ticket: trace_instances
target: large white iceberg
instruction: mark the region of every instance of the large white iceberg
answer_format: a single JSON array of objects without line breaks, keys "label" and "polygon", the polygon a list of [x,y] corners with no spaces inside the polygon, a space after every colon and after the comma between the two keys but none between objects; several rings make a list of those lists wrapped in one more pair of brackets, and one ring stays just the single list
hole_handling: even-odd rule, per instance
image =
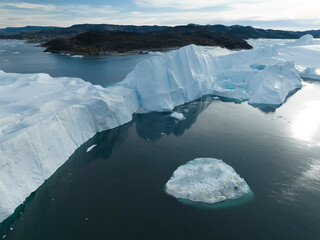
[{"label": "large white iceberg", "polygon": [[184,199],[196,202],[208,203],[211,204],[227,200],[236,199],[245,196],[251,191],[245,180],[238,175],[231,166],[228,165],[221,160],[210,158],[197,158],[197,159],[190,161],[186,164],[179,167],[174,171],[173,175],[165,185],[165,189],[168,194],[180,199]]},{"label": "large white iceberg", "polygon": [[[13,213],[15,208],[19,205],[63,164],[78,147],[98,132],[117,127],[132,120],[132,113],[144,111],[168,111],[177,106],[196,99],[207,94],[212,94],[240,101],[248,100],[250,104],[258,104],[279,105],[284,102],[288,94],[301,87],[301,80],[298,74],[305,74],[314,79],[319,79],[318,73],[320,68],[318,64],[320,45],[309,36],[294,43],[270,46],[221,56],[214,56],[199,47],[192,45],[159,56],[155,56],[138,64],[125,80],[114,86],[106,89],[89,83],[77,78],[52,78],[46,74],[13,74],[0,71],[0,222]],[[308,52],[308,57],[300,58],[304,51]],[[305,58],[305,62],[295,64]],[[294,51],[294,55],[289,54]]]},{"label": "large white iceberg", "polygon": [[52,78],[46,74],[11,74],[0,71],[0,202],[0,221],[11,215],[18,206],[62,165],[79,146],[92,137],[98,132],[116,127],[130,121],[133,113],[137,111],[138,104],[136,95],[134,91],[120,86],[109,89],[105,89],[75,78]]}]

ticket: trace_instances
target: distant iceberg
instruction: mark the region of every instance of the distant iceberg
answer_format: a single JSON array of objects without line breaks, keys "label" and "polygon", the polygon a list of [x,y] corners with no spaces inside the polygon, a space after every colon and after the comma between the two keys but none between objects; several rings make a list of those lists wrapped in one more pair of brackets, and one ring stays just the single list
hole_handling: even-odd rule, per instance
[{"label": "distant iceberg", "polygon": [[19,74],[0,72],[0,222],[12,214],[17,207],[64,163],[78,147],[92,137],[98,132],[117,127],[130,121],[133,113],[148,111],[171,111],[177,106],[197,99],[204,95],[211,94],[216,96],[229,98],[235,101],[247,101],[253,105],[281,105],[288,95],[302,86],[300,76],[306,76],[313,79],[319,79],[320,44],[308,36],[301,39],[296,43],[268,46],[247,51],[243,51],[221,56],[214,56],[207,52],[203,48],[192,45],[161,55],[152,57],[138,64],[125,80],[112,87],[106,88],[96,86],[77,78],[53,78],[46,74]]},{"label": "distant iceberg", "polygon": [[165,189],[168,194],[180,199],[184,199],[192,201],[212,204],[228,200],[237,199],[249,194],[251,191],[245,180],[238,175],[231,166],[228,165],[221,160],[210,158],[197,158],[179,167],[174,171],[173,175],[166,184]]}]

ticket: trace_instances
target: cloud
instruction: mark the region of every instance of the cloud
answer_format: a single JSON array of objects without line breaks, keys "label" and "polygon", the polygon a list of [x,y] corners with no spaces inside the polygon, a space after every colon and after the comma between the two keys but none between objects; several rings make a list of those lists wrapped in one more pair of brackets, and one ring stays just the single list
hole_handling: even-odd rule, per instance
[{"label": "cloud", "polygon": [[[94,22],[94,19],[107,16],[118,16],[119,10],[115,9],[111,6],[107,5],[103,5],[98,7],[94,7],[89,5],[77,5],[71,4],[65,5],[43,4],[34,4],[22,2],[20,3],[7,3],[0,3],[0,27],[15,26],[35,25],[54,26],[69,26],[77,23],[81,23]],[[105,19],[105,23],[109,20]]]},{"label": "cloud", "polygon": [[0,3],[0,8],[5,8],[9,7],[18,9],[33,10],[49,11],[53,11],[56,10],[56,6],[52,4],[36,4],[21,2],[23,3],[11,3],[8,2],[4,3]]},{"label": "cloud", "polygon": [[229,19],[236,20],[285,20],[292,19],[292,20],[301,18],[319,20],[319,7],[314,7],[319,5],[318,0],[306,0],[304,1],[298,0],[254,0],[180,0],[133,0],[133,3],[142,8],[155,8],[159,9],[166,8],[192,12],[196,13],[200,9],[205,11],[210,10],[211,13],[217,16],[221,20],[225,20]]},{"label": "cloud", "polygon": [[134,4],[135,4],[139,7],[146,8],[172,8],[184,10],[198,9],[210,7],[214,7],[218,6],[225,5],[232,3],[236,3],[238,1],[234,0],[214,0],[216,1],[210,0],[197,0],[199,1],[193,0],[133,0]]}]

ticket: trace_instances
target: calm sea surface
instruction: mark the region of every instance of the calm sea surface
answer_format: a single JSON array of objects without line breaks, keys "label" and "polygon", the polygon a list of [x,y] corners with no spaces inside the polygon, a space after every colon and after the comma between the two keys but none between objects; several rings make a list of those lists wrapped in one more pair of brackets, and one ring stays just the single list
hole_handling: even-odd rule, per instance
[{"label": "calm sea surface", "polygon": [[138,62],[150,57],[150,54],[140,54],[128,56],[118,56],[114,57],[106,56],[95,56],[85,57],[74,55],[76,56],[65,56],[58,54],[45,53],[43,52],[45,48],[39,47],[35,47],[35,44],[26,44],[22,41],[18,40],[0,40],[0,70],[7,72],[20,73],[47,73],[54,77],[79,77],[94,84],[98,84],[104,87],[107,87],[124,79],[127,74],[131,71]]},{"label": "calm sea surface", "polygon": [[[202,239],[307,240],[320,240],[320,82],[304,82],[304,87],[288,99],[284,105],[272,112],[264,112],[245,103],[238,104],[217,100],[209,96],[176,108],[185,114],[186,119],[180,122],[170,118],[170,113],[152,113],[134,116],[134,120],[126,125],[98,134],[79,148],[63,166],[32,195],[19,211],[0,226],[0,238],[25,240],[88,239],[175,239]],[[178,166],[198,157],[212,157],[221,159],[235,169],[247,182],[254,193],[254,199],[238,205],[216,208],[208,208],[184,204],[164,192],[164,186]],[[140,61],[151,56],[147,55],[137,55],[125,57],[88,57],[78,58],[42,53],[42,49],[17,41],[0,41],[0,63],[0,70],[23,73],[46,72],[53,76],[72,76],[79,77],[96,84],[107,86],[119,81]],[[89,152],[85,150],[94,144],[98,145]]]}]

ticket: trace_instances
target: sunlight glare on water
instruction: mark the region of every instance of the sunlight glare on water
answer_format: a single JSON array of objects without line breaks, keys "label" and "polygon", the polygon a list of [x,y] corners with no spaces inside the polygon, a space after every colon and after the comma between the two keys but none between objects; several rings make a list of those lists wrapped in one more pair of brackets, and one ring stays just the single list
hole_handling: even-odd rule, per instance
[{"label": "sunlight glare on water", "polygon": [[293,136],[298,139],[305,141],[312,145],[316,145],[320,146],[320,138],[319,140],[320,132],[320,101],[312,101],[307,103],[306,102],[306,107],[299,112],[298,113],[292,123],[292,128]]}]

